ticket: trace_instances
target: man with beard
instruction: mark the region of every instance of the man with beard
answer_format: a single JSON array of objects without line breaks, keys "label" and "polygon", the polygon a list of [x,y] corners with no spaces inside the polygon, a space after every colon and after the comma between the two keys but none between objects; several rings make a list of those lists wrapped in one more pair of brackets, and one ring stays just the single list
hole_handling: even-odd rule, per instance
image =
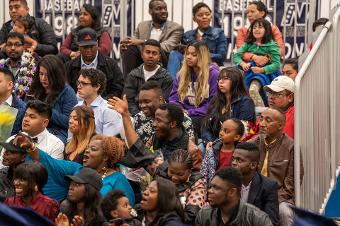
[{"label": "man with beard", "polygon": [[216,173],[212,180],[210,187],[208,190],[208,200],[210,207],[201,209],[196,218],[195,226],[227,225],[232,226],[273,226],[267,214],[254,206],[247,203],[240,202],[242,181],[242,176],[239,170],[232,168],[223,168],[216,172]]},{"label": "man with beard", "polygon": [[[36,18],[32,17],[34,22],[32,28],[28,31],[28,35],[32,38],[38,42],[38,44],[35,51],[39,56],[43,56],[49,54],[55,54],[58,52],[57,43],[56,37],[52,28],[44,19],[40,18]],[[0,44],[5,43],[8,37],[8,35],[12,30],[15,22],[17,18],[25,16],[29,16],[29,8],[26,0],[9,0],[9,12],[11,20],[4,23],[0,31]]]},{"label": "man with beard", "polygon": [[176,104],[163,104],[156,110],[153,125],[154,134],[150,143],[150,147],[146,146],[138,136],[133,127],[128,109],[128,105],[125,95],[122,100],[116,97],[108,100],[109,107],[111,107],[122,115],[123,123],[128,146],[129,150],[126,152],[125,157],[121,163],[131,168],[144,167],[152,174],[163,161],[157,161],[161,156],[161,159],[168,160],[173,151],[179,149],[188,149],[194,161],[194,168],[198,168],[201,164],[202,158],[200,150],[193,143],[189,138],[182,125],[184,116],[183,111]]},{"label": "man with beard", "polygon": [[[146,144],[151,140],[154,133],[153,128],[153,123],[155,118],[155,114],[156,110],[160,107],[160,105],[165,103],[162,90],[158,83],[155,81],[148,81],[142,85],[140,89],[139,96],[139,106],[141,110],[134,117],[134,127],[140,139]],[[191,119],[188,115],[184,113],[184,119],[182,124],[185,130],[188,134],[190,138],[194,139],[195,138]]]},{"label": "man with beard", "polygon": [[16,76],[18,71],[19,71],[21,63],[21,59],[25,49],[24,46],[24,36],[21,34],[14,32],[10,32],[7,39],[6,43],[5,48],[8,58],[5,63],[5,65],[13,74],[15,78]]},{"label": "man with beard", "polygon": [[66,74],[70,85],[75,91],[77,94],[78,87],[77,82],[78,84],[79,73],[81,69],[88,69],[92,68],[97,69],[101,71],[105,74],[106,80],[106,88],[102,92],[101,96],[105,99],[109,96],[116,96],[121,97],[124,85],[122,73],[116,61],[111,58],[104,55],[98,51],[98,44],[96,31],[91,28],[84,28],[79,31],[78,38],[78,43],[79,47],[80,55],[72,60],[68,61],[66,65]]},{"label": "man with beard", "polygon": [[151,0],[149,3],[149,13],[152,18],[152,20],[139,23],[135,32],[134,37],[128,37],[122,40],[120,49],[122,53],[122,58],[123,62],[122,64],[124,77],[128,74],[135,68],[136,68],[143,63],[141,56],[141,49],[140,47],[144,44],[145,40],[154,39],[160,42],[161,48],[161,61],[164,67],[168,66],[167,65],[167,56],[171,50],[173,50],[180,42],[182,38],[184,31],[182,26],[174,22],[167,20],[168,16],[167,5],[163,0]]}]

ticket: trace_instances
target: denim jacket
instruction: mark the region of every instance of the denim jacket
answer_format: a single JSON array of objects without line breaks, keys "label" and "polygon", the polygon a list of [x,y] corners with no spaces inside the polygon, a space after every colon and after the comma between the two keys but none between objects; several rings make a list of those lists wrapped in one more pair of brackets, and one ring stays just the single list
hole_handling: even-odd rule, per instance
[{"label": "denim jacket", "polygon": [[[212,61],[217,63],[220,67],[222,65],[226,58],[227,46],[227,40],[223,30],[220,28],[213,27],[209,26],[207,30],[204,32],[203,36],[203,40],[206,44],[208,47],[210,51]],[[196,40],[197,27],[196,29],[185,32],[182,40],[183,44],[188,44]]]}]

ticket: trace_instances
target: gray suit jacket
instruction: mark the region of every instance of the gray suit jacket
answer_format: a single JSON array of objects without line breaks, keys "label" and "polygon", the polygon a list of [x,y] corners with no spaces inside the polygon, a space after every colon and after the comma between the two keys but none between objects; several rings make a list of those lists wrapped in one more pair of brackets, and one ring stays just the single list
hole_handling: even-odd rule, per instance
[{"label": "gray suit jacket", "polygon": [[[166,21],[164,25],[164,28],[161,34],[159,42],[160,42],[161,47],[165,52],[169,53],[173,48],[179,44],[182,38],[184,31],[183,27],[180,25],[174,22],[170,21]],[[151,31],[152,27],[152,22],[151,20],[149,21],[144,21],[138,24],[138,25],[135,32],[134,37],[140,39],[145,40],[150,38]]]}]

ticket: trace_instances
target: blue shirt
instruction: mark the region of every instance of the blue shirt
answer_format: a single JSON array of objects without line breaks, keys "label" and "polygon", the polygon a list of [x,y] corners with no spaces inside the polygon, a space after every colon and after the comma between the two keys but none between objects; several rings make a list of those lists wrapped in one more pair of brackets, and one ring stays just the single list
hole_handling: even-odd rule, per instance
[{"label": "blue shirt", "polygon": [[[118,112],[107,107],[107,101],[104,99],[99,95],[90,105],[94,112],[96,131],[96,132],[109,136],[114,136],[118,134],[122,131],[123,126],[122,122],[122,118],[120,114]],[[82,100],[78,102],[77,106],[85,104],[83,100]]]},{"label": "blue shirt", "polygon": [[97,68],[98,60],[98,51],[97,51],[95,59],[89,64],[86,64],[83,60],[82,54],[81,57],[81,69],[88,69],[92,68],[96,69]]},{"label": "blue shirt", "polygon": [[131,206],[134,206],[135,202],[135,198],[134,193],[131,186],[126,178],[123,174],[119,172],[116,172],[108,176],[103,179],[103,186],[100,191],[103,197],[109,192],[112,190],[123,190],[126,196],[129,200]]}]

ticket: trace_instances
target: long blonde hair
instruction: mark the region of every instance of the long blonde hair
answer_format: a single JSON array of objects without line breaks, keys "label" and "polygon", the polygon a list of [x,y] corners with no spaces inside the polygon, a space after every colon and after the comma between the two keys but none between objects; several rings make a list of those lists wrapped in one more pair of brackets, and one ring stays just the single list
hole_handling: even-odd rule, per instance
[{"label": "long blonde hair", "polygon": [[83,153],[85,150],[91,138],[95,132],[95,125],[94,114],[93,110],[89,107],[83,105],[81,106],[77,106],[73,108],[73,111],[75,111],[79,125],[79,133],[73,135],[72,139],[70,141],[66,146],[66,152],[69,156],[69,160],[74,160],[75,157],[79,154]]},{"label": "long blonde hair", "polygon": [[186,96],[187,96],[188,90],[190,85],[191,87],[193,68],[187,65],[186,61],[186,57],[189,46],[195,47],[198,60],[196,66],[199,70],[196,81],[196,87],[193,87],[195,96],[195,102],[194,104],[197,108],[209,95],[209,73],[210,55],[209,50],[205,43],[201,42],[195,42],[188,45],[186,49],[185,54],[184,60],[181,68],[179,72],[179,80],[178,93],[179,101],[183,103]]}]

